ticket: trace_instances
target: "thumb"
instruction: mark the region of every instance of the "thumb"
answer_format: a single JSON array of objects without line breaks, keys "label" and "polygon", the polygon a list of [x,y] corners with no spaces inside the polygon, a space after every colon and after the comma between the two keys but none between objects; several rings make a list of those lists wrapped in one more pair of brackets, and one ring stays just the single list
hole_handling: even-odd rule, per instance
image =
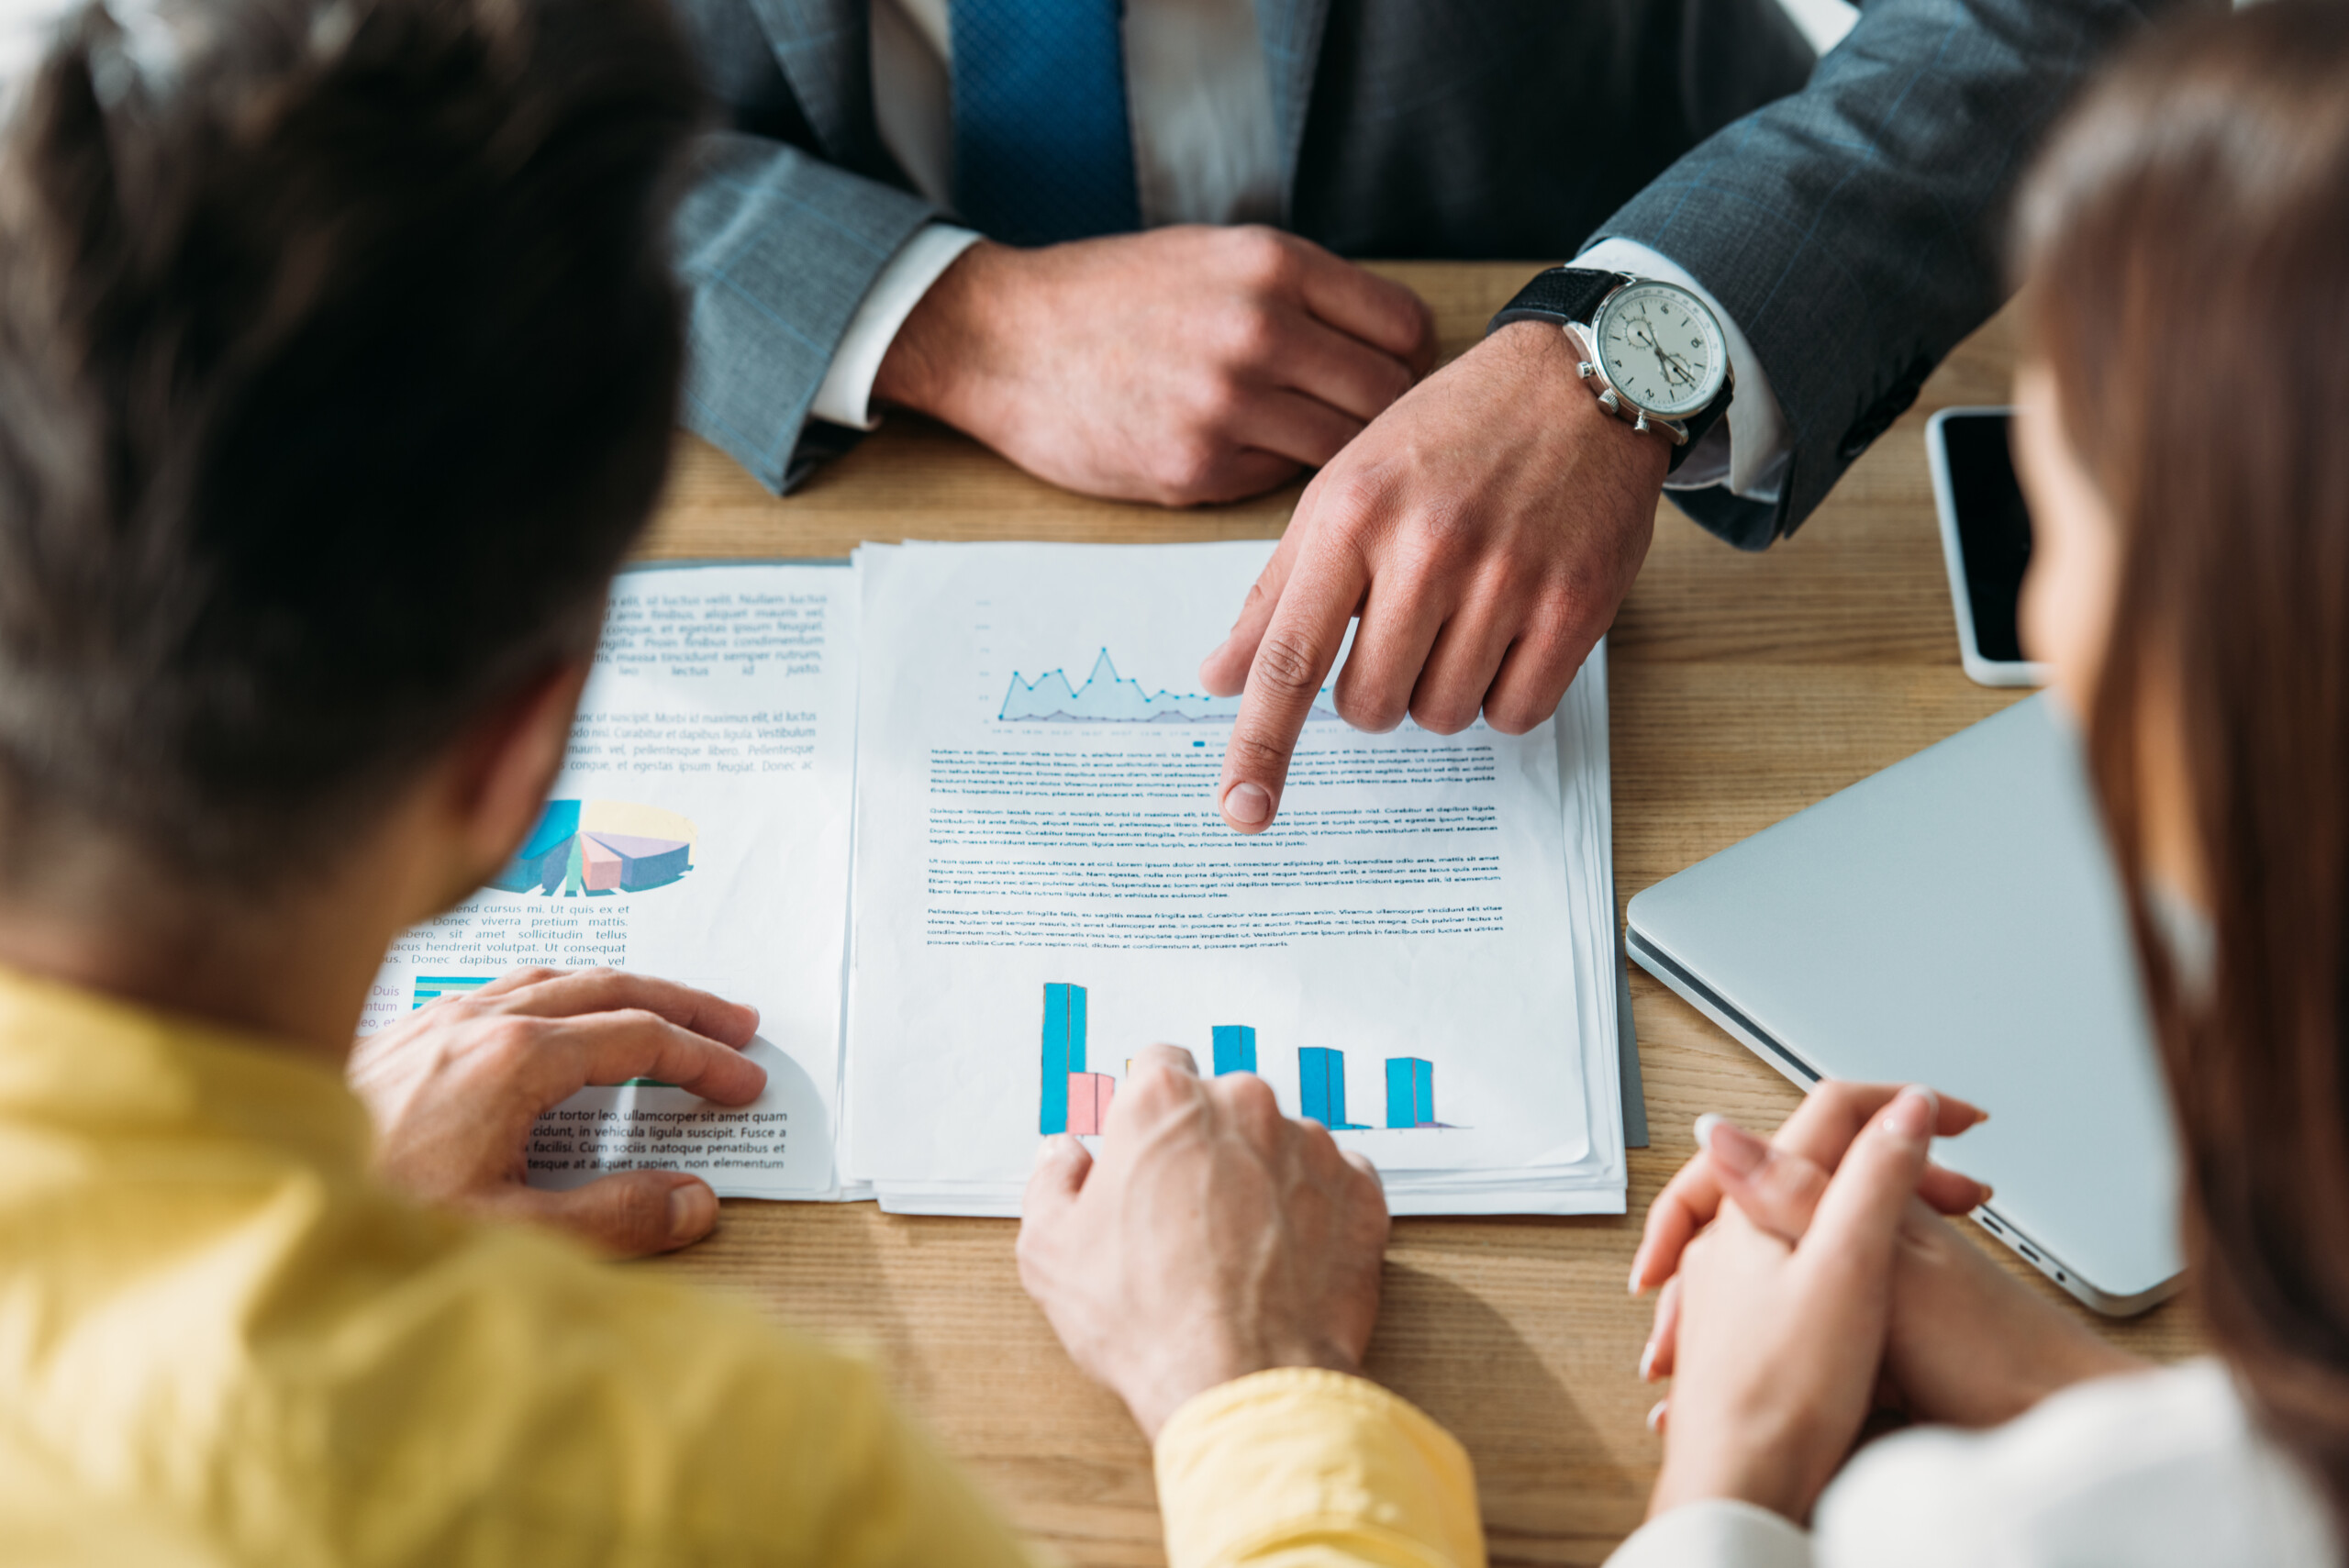
[{"label": "thumb", "polygon": [[551,1191],[518,1185],[507,1187],[496,1207],[504,1216],[563,1231],[616,1258],[635,1258],[674,1250],[702,1239],[714,1229],[718,1218],[718,1200],[709,1186],[699,1178],[674,1172],[640,1171],[613,1173],[568,1191]]},{"label": "thumb", "polygon": [[1924,1169],[1938,1110],[1938,1099],[1929,1088],[1907,1087],[1873,1118],[1853,1145],[1819,1201],[1809,1231],[1798,1248],[1798,1260],[1835,1299],[1852,1299],[1850,1290],[1880,1291],[1888,1282],[1896,1236],[1905,1208]]},{"label": "thumb", "polygon": [[1095,1160],[1077,1137],[1065,1133],[1051,1136],[1040,1145],[1023,1198],[1021,1212],[1023,1223],[1045,1223],[1074,1204],[1091,1171]]}]

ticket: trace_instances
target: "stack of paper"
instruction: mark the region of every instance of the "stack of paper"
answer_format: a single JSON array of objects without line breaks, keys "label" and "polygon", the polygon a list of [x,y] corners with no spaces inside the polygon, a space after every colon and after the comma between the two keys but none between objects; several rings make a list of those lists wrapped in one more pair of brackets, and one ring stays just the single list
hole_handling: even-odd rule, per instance
[{"label": "stack of paper", "polygon": [[643,1164],[699,1171],[725,1195],[878,1199],[906,1212],[1014,1214],[1041,1136],[1098,1136],[1140,1047],[1160,1040],[1189,1047],[1203,1073],[1254,1072],[1290,1115],[1314,1118],[1377,1163],[1397,1213],[1620,1212],[1625,1195],[1603,649],[1593,655],[1553,721],[1529,735],[1355,732],[1317,702],[1270,832],[1232,834],[1213,804],[1237,700],[1197,695],[1193,677],[1273,549],[1255,542],[1170,547],[867,546],[852,568],[781,564],[645,570],[623,576],[556,799],[509,871],[463,907],[404,937],[377,984],[370,1028],[518,964],[600,962],[670,974],[759,1006],[768,1094],[747,1110],[723,1110],[659,1084],[588,1090],[540,1122],[529,1156],[532,1181],[563,1187]]},{"label": "stack of paper", "polygon": [[1270,554],[1265,544],[1161,547],[910,545],[862,550],[863,645],[843,1171],[895,1210],[1014,1214],[1040,1132],[1094,1130],[1140,1046],[1163,1040],[1189,1047],[1203,1071],[1254,1071],[1290,1114],[1313,1118],[1378,1164],[1397,1212],[1574,1212],[1622,1207],[1623,1174],[1612,977],[1604,671],[1594,662],[1556,720],[1529,735],[1354,732],[1322,701],[1306,728],[1273,830],[1241,837],[1222,825],[1213,802],[1236,702],[1197,695],[1192,675]]}]

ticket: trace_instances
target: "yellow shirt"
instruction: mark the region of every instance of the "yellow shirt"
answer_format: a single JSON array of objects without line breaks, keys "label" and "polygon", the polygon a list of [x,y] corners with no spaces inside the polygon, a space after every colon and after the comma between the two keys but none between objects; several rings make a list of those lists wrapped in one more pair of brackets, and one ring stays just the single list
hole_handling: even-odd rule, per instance
[{"label": "yellow shirt", "polygon": [[[1030,1562],[996,1514],[886,1399],[870,1365],[779,1331],[750,1312],[523,1231],[478,1226],[409,1207],[369,1177],[365,1116],[331,1072],[264,1042],[0,972],[0,1558],[11,1564],[661,1564],[986,1565]],[[1367,1383],[1330,1373],[1275,1371],[1213,1389],[1178,1410],[1157,1446],[1160,1494],[1174,1563],[1464,1565],[1484,1561],[1470,1468],[1459,1446],[1422,1414]]]}]

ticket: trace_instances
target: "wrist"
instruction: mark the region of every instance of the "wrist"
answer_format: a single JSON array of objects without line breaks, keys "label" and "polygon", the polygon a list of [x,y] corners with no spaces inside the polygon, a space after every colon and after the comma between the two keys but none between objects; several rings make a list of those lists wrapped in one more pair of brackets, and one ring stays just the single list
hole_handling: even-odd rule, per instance
[{"label": "wrist", "polygon": [[1014,250],[983,239],[972,244],[941,273],[907,317],[882,360],[872,387],[874,399],[952,422],[955,388],[990,357],[985,336],[990,303],[1001,295]]},{"label": "wrist", "polygon": [[1208,1390],[1262,1373],[1287,1369],[1318,1369],[1356,1377],[1363,1375],[1359,1358],[1332,1343],[1301,1340],[1289,1345],[1252,1347],[1222,1346],[1193,1355],[1173,1354],[1120,1395],[1147,1439],[1154,1441],[1165,1422],[1183,1406]]},{"label": "wrist", "polygon": [[1619,455],[1626,473],[1659,495],[1671,461],[1670,438],[1657,430],[1642,431],[1609,413],[1576,369],[1582,358],[1578,348],[1558,324],[1536,320],[1519,320],[1496,328],[1474,351],[1493,361],[1492,369],[1516,387],[1539,408],[1549,426],[1576,440]]},{"label": "wrist", "polygon": [[1727,1453],[1692,1453],[1670,1447],[1651,1496],[1647,1516],[1651,1519],[1678,1507],[1699,1501],[1720,1499],[1749,1503],[1798,1522],[1805,1510],[1799,1483],[1790,1467],[1776,1460],[1768,1451],[1779,1445],[1764,1445],[1764,1451],[1748,1455]]}]

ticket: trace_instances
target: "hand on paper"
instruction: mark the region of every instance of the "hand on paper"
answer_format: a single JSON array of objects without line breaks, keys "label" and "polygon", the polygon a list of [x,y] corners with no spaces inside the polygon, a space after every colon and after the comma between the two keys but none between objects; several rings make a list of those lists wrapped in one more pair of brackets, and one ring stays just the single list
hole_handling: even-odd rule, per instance
[{"label": "hand on paper", "polygon": [[1279,1366],[1316,1366],[1356,1373],[1375,1320],[1388,1218],[1382,1188],[1367,1160],[1341,1151],[1323,1127],[1282,1117],[1267,1084],[1251,1073],[1200,1080],[1187,1051],[1158,1045],[1146,1049],[1112,1105],[1097,1160],[1072,1135],[1047,1140],[1026,1191],[1018,1254],[1022,1280],[1080,1367],[1119,1395],[1149,1437],[1191,1396],[1245,1374]]},{"label": "hand on paper", "polygon": [[1821,1193],[1805,1234],[1792,1244],[1754,1223],[1734,1197],[1721,1204],[1714,1222],[1687,1246],[1680,1256],[1676,1362],[1664,1464],[1650,1503],[1651,1516],[1704,1497],[1742,1499],[1800,1521],[1849,1451],[1871,1405],[1890,1312],[1896,1232],[1923,1173],[1938,1106],[1926,1090],[1904,1090],[1866,1123]]},{"label": "hand on paper", "polygon": [[387,1181],[420,1200],[482,1217],[533,1222],[568,1231],[617,1256],[637,1256],[681,1248],[710,1232],[718,1219],[718,1199],[702,1180],[676,1173],[635,1171],[611,1174],[567,1192],[542,1191],[524,1184],[524,1151],[533,1124],[542,1113],[585,1086],[650,1077],[729,1106],[747,1105],[763,1090],[765,1072],[739,1052],[756,1032],[757,1012],[683,985],[614,971],[540,970],[517,971],[471,994],[436,1002],[355,1044],[346,1072],[378,1130],[377,1165]]},{"label": "hand on paper", "polygon": [[[2027,1289],[1941,1214],[1964,1214],[1991,1196],[1987,1186],[1930,1163],[1898,1227],[1880,1399],[1920,1419],[1979,1428],[2009,1419],[2054,1391],[2083,1378],[2137,1369],[2143,1363],[2108,1345],[2067,1311]],[[1665,1281],[1642,1369],[1650,1378],[1669,1375],[1675,1366],[1679,1292],[1670,1280],[1688,1239],[1711,1221],[1726,1196],[1755,1224],[1790,1242],[1802,1237],[1829,1181],[1860,1128],[1897,1093],[1893,1086],[1822,1083],[1767,1143],[1727,1122],[1712,1127],[1708,1145],[1678,1173],[1651,1208],[1631,1275],[1635,1290]],[[1942,1099],[1936,1132],[1953,1137],[1982,1120],[1982,1113],[1960,1101]]]},{"label": "hand on paper", "polygon": [[1325,463],[1430,368],[1435,355],[1431,315],[1418,296],[1305,240],[1267,228],[1182,226],[1024,250],[981,241],[942,274],[905,322],[878,371],[876,396],[931,415],[973,435],[1039,477],[1085,494],[1175,506],[1232,500],[1273,488],[1305,468]]},{"label": "hand on paper", "polygon": [[1548,718],[1631,584],[1647,550],[1670,450],[1663,435],[1639,432],[1606,413],[1575,373],[1575,356],[1558,329],[1523,322],[1503,329],[1402,397],[1314,478],[1226,641],[1205,660],[1199,676],[1210,694],[1246,694],[1228,749],[1218,798],[1227,822],[1241,832],[1261,831],[1275,819],[1296,740],[1356,615],[1362,622],[1333,695],[1338,715],[1363,730],[1391,730],[1406,716],[1436,733],[1456,733],[1483,714],[1496,729],[1520,734]]}]

